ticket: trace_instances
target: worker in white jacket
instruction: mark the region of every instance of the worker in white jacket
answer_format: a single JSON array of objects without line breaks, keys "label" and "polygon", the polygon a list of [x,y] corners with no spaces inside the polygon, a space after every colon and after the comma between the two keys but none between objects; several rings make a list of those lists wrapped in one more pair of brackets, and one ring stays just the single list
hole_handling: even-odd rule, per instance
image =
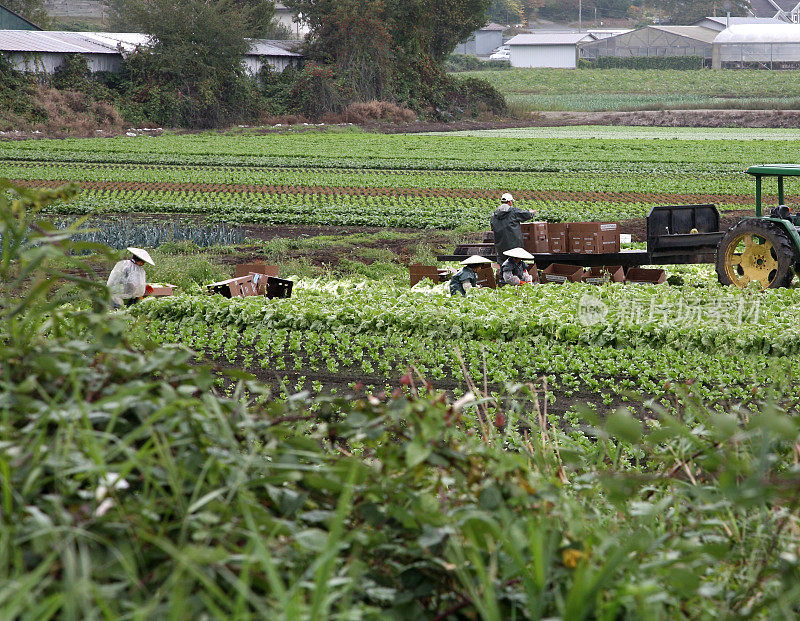
[{"label": "worker in white jacket", "polygon": [[117,263],[109,276],[107,283],[112,299],[112,304],[116,308],[133,304],[144,296],[146,285],[146,274],[143,266],[145,262],[154,265],[153,261],[149,253],[145,250],[133,247],[126,248],[132,256]]}]

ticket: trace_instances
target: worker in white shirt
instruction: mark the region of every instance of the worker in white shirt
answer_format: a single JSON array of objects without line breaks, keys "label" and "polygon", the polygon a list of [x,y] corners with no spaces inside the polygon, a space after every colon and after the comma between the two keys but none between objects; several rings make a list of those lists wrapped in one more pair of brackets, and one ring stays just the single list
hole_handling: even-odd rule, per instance
[{"label": "worker in white shirt", "polygon": [[145,250],[128,246],[127,250],[131,253],[131,257],[121,260],[115,265],[110,274],[107,283],[111,295],[113,307],[118,308],[131,305],[139,300],[144,296],[146,287],[146,275],[143,265],[147,263],[155,265],[149,253]]}]

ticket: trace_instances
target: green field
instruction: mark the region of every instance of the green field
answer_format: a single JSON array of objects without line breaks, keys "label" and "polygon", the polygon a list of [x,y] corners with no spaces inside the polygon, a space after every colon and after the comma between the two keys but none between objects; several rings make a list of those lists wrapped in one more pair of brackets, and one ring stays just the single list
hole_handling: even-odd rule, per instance
[{"label": "green field", "polygon": [[[80,198],[59,210],[65,213],[187,213],[235,223],[263,223],[386,226],[421,228],[484,228],[499,194],[510,190],[527,207],[536,209],[544,220],[557,221],[605,219],[618,220],[643,217],[653,205],[713,202],[722,210],[751,208],[753,183],[742,171],[752,163],[800,161],[797,130],[764,130],[578,127],[574,128],[537,128],[415,135],[387,135],[357,131],[292,131],[262,135],[250,133],[175,135],[151,137],[0,142],[0,174],[26,184],[52,186],[73,180],[84,187]],[[793,185],[789,183],[790,203],[794,203]]]},{"label": "green field", "polygon": [[526,110],[611,110],[679,108],[797,109],[800,104],[800,89],[796,71],[721,70],[685,70],[578,69],[574,70],[548,69],[514,69],[505,71],[483,71],[458,74],[487,80],[505,95],[510,104]]}]

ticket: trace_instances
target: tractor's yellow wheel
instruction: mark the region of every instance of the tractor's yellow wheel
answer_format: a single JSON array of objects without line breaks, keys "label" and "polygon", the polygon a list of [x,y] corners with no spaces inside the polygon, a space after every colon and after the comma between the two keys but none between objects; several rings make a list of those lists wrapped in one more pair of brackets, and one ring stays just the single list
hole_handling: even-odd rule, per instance
[{"label": "tractor's yellow wheel", "polygon": [[741,222],[729,230],[720,242],[717,251],[716,267],[719,281],[723,284],[731,284],[743,288],[754,282],[762,289],[789,286],[794,274],[793,270],[797,261],[792,243],[785,230],[772,222],[755,219],[749,219]]}]

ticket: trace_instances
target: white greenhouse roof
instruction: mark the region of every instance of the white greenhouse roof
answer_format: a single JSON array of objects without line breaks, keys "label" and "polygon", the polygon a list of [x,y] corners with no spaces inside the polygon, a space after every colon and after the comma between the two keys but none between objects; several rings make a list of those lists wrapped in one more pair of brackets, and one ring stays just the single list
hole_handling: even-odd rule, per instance
[{"label": "white greenhouse roof", "polygon": [[718,31],[700,26],[654,26],[646,26],[652,29],[657,30],[674,35],[701,41],[708,43],[712,43]]},{"label": "white greenhouse roof", "polygon": [[11,52],[52,53],[118,54],[116,49],[108,45],[104,45],[85,37],[82,33],[57,31],[0,30],[0,51]]},{"label": "white greenhouse roof", "polygon": [[719,33],[713,42],[716,44],[739,43],[800,43],[800,24],[772,24],[770,25],[741,25],[733,26]]},{"label": "white greenhouse roof", "polygon": [[551,33],[531,34],[523,34],[517,35],[505,43],[510,46],[521,45],[560,45],[575,44],[594,39],[594,36],[584,32],[577,33],[565,32],[555,32]]}]

